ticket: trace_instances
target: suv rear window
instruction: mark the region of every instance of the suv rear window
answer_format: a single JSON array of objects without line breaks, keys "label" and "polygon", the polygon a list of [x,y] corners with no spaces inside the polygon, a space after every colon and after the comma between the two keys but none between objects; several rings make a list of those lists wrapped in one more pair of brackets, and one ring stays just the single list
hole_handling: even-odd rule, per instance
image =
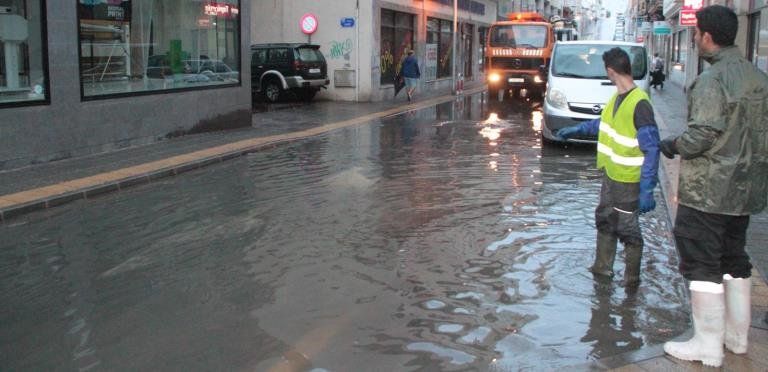
[{"label": "suv rear window", "polygon": [[313,48],[298,48],[299,60],[307,62],[319,62],[323,60],[323,58],[319,51]]},{"label": "suv rear window", "polygon": [[[617,45],[604,44],[558,44],[553,56],[552,67],[552,75],[562,77],[569,77],[591,79],[608,79],[602,57],[603,53]],[[645,47],[636,46],[618,45],[622,49],[629,55],[634,80],[641,80],[646,76],[647,68],[647,56]]]}]

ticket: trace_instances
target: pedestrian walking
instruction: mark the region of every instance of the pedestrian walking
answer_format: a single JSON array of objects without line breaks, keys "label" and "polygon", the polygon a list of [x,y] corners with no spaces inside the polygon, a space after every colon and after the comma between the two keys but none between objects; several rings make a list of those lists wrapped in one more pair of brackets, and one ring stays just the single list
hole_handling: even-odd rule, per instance
[{"label": "pedestrian walking", "polygon": [[629,56],[623,49],[617,47],[605,52],[602,57],[608,78],[618,89],[608,101],[599,118],[559,130],[555,134],[563,140],[576,135],[589,136],[598,135],[597,166],[603,173],[599,204],[595,211],[595,221],[597,230],[595,262],[590,269],[595,275],[612,277],[617,241],[624,244],[625,264],[624,283],[629,286],[639,284],[643,241],[639,224],[639,215],[653,210],[656,206],[653,191],[658,182],[659,136],[651,104],[647,93],[634,84]]},{"label": "pedestrian walking", "polygon": [[665,79],[665,75],[663,71],[664,69],[664,63],[659,54],[660,53],[655,53],[652,62],[651,75],[652,79],[650,84],[655,90],[658,86],[663,90],[663,84]]},{"label": "pedestrian walking", "polygon": [[414,55],[414,51],[410,49],[407,53],[407,57],[403,61],[401,66],[400,75],[405,78],[405,84],[408,101],[412,101],[413,92],[414,92],[418,83],[418,79],[420,78],[420,72],[417,59]]},{"label": "pedestrian walking", "polygon": [[737,15],[726,6],[712,5],[697,11],[694,39],[700,57],[712,65],[699,75],[688,90],[688,127],[681,135],[664,139],[659,146],[665,156],[671,158],[679,154],[681,158],[678,191],[678,208],[673,232],[680,260],[679,269],[684,278],[690,281],[689,287],[694,336],[687,342],[668,342],[663,345],[666,353],[683,360],[700,361],[705,365],[720,367],[724,356],[723,345],[735,354],[747,353],[747,337],[751,320],[750,306],[751,290],[751,261],[745,250],[746,234],[750,216],[765,209],[768,192],[768,76],[743,57],[734,43],[738,27]]}]

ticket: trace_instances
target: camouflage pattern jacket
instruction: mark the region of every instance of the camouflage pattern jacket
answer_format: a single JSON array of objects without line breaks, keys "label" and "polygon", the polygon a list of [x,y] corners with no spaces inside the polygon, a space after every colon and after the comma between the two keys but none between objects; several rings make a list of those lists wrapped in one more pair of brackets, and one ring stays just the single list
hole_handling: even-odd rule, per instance
[{"label": "camouflage pattern jacket", "polygon": [[729,46],[709,55],[701,55],[712,65],[698,76],[689,90],[687,129],[675,142],[681,157],[678,198],[680,204],[705,212],[729,215],[746,215],[758,213],[765,208],[768,195],[768,76],[742,57],[736,46]]}]

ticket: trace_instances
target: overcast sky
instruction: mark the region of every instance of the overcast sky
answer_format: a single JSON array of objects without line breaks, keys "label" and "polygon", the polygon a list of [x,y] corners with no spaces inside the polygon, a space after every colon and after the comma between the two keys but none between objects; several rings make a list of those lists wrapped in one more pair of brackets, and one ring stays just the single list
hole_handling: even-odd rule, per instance
[{"label": "overcast sky", "polygon": [[615,14],[617,12],[623,12],[626,10],[626,6],[627,6],[626,0],[604,0],[603,3],[603,7],[611,11],[612,14]]}]

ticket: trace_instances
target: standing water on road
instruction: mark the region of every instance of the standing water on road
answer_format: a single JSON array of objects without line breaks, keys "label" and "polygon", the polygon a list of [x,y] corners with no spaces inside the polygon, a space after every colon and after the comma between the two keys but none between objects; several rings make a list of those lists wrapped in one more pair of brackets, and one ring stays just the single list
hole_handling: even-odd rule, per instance
[{"label": "standing water on road", "polygon": [[687,328],[686,302],[663,204],[640,219],[646,241],[641,286],[636,290],[624,290],[622,249],[617,254],[615,279],[596,283],[587,269],[594,259],[594,211],[601,181],[594,164],[594,147],[574,148],[542,147],[536,128],[541,115],[531,103],[490,104],[478,95],[292,143],[138,187],[29,215],[0,226],[0,322],[0,365],[9,370],[168,370],[349,371],[378,370],[495,370],[550,369],[578,365],[659,344]]}]

